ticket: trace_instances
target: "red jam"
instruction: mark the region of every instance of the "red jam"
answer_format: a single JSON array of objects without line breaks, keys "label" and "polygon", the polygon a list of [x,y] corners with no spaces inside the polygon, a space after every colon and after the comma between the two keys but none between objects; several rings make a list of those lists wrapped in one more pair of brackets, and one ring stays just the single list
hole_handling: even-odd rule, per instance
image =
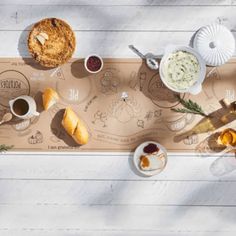
[{"label": "red jam", "polygon": [[144,147],[143,151],[146,153],[150,154],[151,153],[158,152],[159,150],[159,149],[156,144],[150,143],[148,145]]},{"label": "red jam", "polygon": [[102,66],[102,62],[101,62],[100,58],[99,58],[95,56],[92,56],[88,58],[87,63],[86,65],[89,70],[94,72],[98,71],[101,67]]}]

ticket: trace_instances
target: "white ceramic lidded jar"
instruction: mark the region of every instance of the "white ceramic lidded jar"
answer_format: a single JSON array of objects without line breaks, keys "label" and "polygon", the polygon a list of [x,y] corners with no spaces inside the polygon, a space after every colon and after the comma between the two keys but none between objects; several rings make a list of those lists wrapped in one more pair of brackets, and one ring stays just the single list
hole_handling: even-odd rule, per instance
[{"label": "white ceramic lidded jar", "polygon": [[203,27],[199,29],[194,38],[193,42],[193,46],[195,50],[197,50],[202,57],[205,61],[207,65],[212,66],[219,66],[225,63],[233,56],[235,49],[235,39],[233,35],[228,28],[227,28],[223,25],[215,23],[214,24],[208,25]]}]

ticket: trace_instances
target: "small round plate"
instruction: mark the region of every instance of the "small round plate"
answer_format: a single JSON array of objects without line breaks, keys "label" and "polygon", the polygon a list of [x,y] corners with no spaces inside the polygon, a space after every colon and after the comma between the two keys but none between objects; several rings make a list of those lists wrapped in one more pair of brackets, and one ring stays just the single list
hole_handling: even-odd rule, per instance
[{"label": "small round plate", "polygon": [[[136,149],[133,156],[133,162],[135,167],[137,171],[143,175],[147,176],[151,176],[159,174],[165,167],[167,163],[167,152],[165,148],[160,144],[156,142],[152,141],[148,141],[139,145]],[[158,153],[159,154],[160,154],[164,153],[165,157],[163,160],[163,164],[161,168],[154,170],[146,171],[142,170],[139,166],[141,154],[142,155],[148,154],[143,151],[144,147],[146,147],[149,143],[156,144],[159,149],[160,149]]]}]

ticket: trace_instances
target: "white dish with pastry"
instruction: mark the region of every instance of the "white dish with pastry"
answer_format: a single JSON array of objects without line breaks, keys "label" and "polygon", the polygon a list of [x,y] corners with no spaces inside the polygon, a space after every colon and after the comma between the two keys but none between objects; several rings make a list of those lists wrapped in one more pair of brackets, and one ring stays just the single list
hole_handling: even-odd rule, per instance
[{"label": "white dish with pastry", "polygon": [[152,176],[158,174],[165,168],[167,161],[167,152],[165,148],[160,144],[156,142],[152,141],[148,141],[139,145],[136,149],[134,153],[133,160],[134,165],[139,173],[146,176]]}]

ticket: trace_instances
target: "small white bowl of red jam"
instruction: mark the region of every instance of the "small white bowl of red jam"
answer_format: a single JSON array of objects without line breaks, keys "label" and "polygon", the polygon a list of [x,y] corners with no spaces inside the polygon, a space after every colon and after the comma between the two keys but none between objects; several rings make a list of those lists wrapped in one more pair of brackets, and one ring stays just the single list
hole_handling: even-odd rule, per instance
[{"label": "small white bowl of red jam", "polygon": [[91,54],[86,57],[84,61],[84,65],[86,69],[89,73],[97,73],[101,71],[103,67],[103,61],[101,57],[95,54]]}]

